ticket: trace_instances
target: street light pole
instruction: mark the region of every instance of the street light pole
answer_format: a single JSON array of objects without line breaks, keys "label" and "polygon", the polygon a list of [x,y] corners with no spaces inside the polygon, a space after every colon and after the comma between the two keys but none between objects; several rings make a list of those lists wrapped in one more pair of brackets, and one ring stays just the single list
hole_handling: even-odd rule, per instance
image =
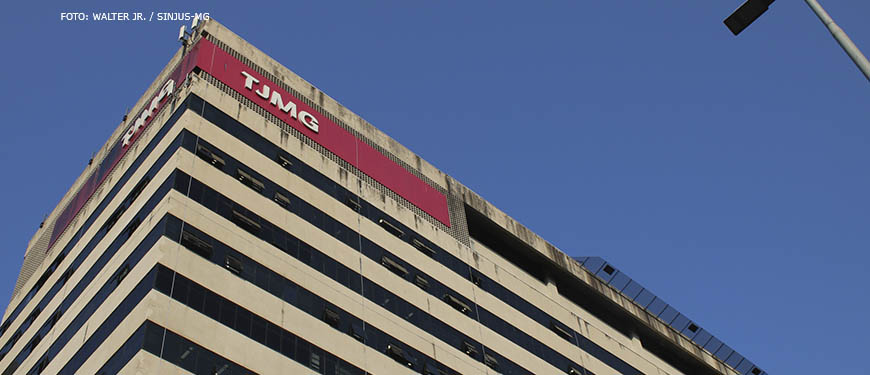
[{"label": "street light pole", "polygon": [[857,66],[862,72],[869,81],[870,79],[870,63],[848,36],[833,20],[829,15],[816,0],[805,0],[805,1],[828,29],[832,35]]},{"label": "street light pole", "polygon": [[[870,63],[858,48],[841,28],[837,25],[826,11],[822,7],[817,0],[804,0],[828,29],[832,35],[861,71],[868,80],[870,80]],[[746,0],[746,2],[724,20],[725,24],[734,35],[738,35],[741,32],[768,10],[768,7],[776,0]]]}]

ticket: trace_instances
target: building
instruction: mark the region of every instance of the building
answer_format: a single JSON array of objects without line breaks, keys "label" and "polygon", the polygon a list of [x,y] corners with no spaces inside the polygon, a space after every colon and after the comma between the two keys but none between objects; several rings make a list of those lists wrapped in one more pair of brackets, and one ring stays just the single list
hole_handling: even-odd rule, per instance
[{"label": "building", "polygon": [[704,375],[765,374],[759,368],[599,257],[570,258],[446,174],[439,171],[215,21],[201,22],[147,91],[30,241],[16,287],[0,328],[0,371],[4,374],[441,374]]}]

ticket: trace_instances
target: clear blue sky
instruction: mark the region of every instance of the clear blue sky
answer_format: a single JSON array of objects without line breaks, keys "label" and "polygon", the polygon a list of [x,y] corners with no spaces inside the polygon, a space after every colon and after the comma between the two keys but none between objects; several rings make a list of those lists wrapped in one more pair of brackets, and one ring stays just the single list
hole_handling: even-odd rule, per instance
[{"label": "clear blue sky", "polygon": [[[870,245],[870,85],[802,1],[777,1],[766,15],[735,39],[721,21],[741,3],[737,0],[647,2],[593,1],[284,2],[280,5],[246,1],[223,4],[123,6],[111,1],[84,4],[23,2],[5,5],[0,18],[3,132],[0,148],[5,177],[0,196],[0,235],[5,240],[0,275],[0,303],[8,302],[26,245],[45,214],[50,211],[177,48],[178,22],[61,22],[60,11],[204,11],[438,167],[453,176],[569,254],[603,256],[772,374],[866,374]],[[870,54],[870,2],[823,0],[823,4],[860,47]]]}]

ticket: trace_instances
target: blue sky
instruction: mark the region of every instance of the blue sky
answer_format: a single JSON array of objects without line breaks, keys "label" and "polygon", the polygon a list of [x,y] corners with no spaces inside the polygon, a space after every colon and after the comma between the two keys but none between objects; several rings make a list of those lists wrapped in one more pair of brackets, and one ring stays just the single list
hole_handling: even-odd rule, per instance
[{"label": "blue sky", "polygon": [[[206,12],[439,168],[454,177],[572,256],[601,255],[772,374],[865,373],[870,247],[870,126],[870,85],[802,1],[780,1],[737,38],[721,22],[740,2],[735,0],[654,2],[453,2],[249,2],[124,6],[115,2],[57,3],[16,2],[0,14],[3,47],[1,105],[5,118],[0,153],[6,176],[1,195],[0,234],[5,240],[0,276],[0,302],[9,300],[26,245],[45,214],[51,210],[178,47],[175,39],[180,22],[61,22],[61,11]],[[825,0],[823,4],[863,51],[870,52],[870,2]]]}]

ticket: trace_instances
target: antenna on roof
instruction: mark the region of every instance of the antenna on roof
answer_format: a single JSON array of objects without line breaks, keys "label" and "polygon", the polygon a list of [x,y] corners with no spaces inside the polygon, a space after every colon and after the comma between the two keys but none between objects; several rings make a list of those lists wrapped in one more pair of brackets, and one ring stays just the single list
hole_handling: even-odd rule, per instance
[{"label": "antenna on roof", "polygon": [[192,19],[191,30],[193,33],[196,29],[199,23],[199,15],[197,15]]}]

